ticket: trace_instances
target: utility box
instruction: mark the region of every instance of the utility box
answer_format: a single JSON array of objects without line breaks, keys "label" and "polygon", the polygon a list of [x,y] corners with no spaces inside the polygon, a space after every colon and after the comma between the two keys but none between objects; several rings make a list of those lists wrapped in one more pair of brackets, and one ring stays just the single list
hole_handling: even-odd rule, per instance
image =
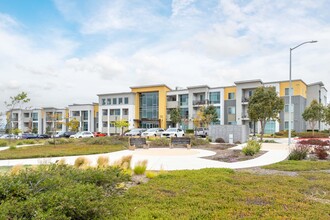
[{"label": "utility box", "polygon": [[234,143],[233,139],[234,141],[234,137],[233,134],[229,134],[229,144],[233,144]]}]

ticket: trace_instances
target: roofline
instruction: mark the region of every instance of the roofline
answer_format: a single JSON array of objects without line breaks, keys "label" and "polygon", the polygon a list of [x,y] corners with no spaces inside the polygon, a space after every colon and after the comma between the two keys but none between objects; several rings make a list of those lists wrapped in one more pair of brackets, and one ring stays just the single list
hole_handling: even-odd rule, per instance
[{"label": "roofline", "polygon": [[114,95],[118,95],[133,94],[137,94],[133,92],[124,92],[120,93],[116,92],[117,93],[111,93],[97,94],[97,96],[101,96]]},{"label": "roofline", "polygon": [[166,87],[170,90],[173,90],[165,84],[153,84],[155,85],[151,85],[137,86],[133,86],[129,88],[132,89],[145,88],[156,87],[160,87],[161,86]]},{"label": "roofline", "polygon": [[317,82],[308,84],[308,86],[318,85],[323,86],[324,86],[323,82],[321,81]]},{"label": "roofline", "polygon": [[207,85],[198,85],[196,86],[191,86],[187,87],[188,91],[190,89],[202,88],[207,87],[209,89],[211,88]]},{"label": "roofline", "polygon": [[239,81],[233,82],[236,84],[241,84],[255,82],[261,82],[259,83],[263,84],[263,81],[260,79],[252,79],[254,80],[249,80]]},{"label": "roofline", "polygon": [[[278,83],[289,82],[289,80],[282,80],[280,81],[274,81],[268,82],[264,82],[264,84],[274,83]],[[292,81],[302,81],[307,87],[307,84],[301,79],[293,79],[290,81],[294,82]]]}]

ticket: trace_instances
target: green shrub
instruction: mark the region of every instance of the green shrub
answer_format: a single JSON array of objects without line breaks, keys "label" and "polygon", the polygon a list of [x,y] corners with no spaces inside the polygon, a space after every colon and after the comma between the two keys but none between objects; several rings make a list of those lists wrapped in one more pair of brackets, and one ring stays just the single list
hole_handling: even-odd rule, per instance
[{"label": "green shrub", "polygon": [[23,145],[23,143],[24,142],[20,141],[15,144],[17,145]]},{"label": "green shrub", "polygon": [[186,129],[185,133],[188,134],[194,134],[194,129]]},{"label": "green shrub", "polygon": [[225,140],[222,138],[216,138],[215,142],[218,143],[225,143]]},{"label": "green shrub", "polygon": [[31,140],[27,139],[28,140],[23,140],[23,143],[26,144],[34,144],[37,142],[35,140]]},{"label": "green shrub", "polygon": [[194,136],[192,136],[191,139],[191,146],[196,146],[207,145],[209,144],[209,140],[207,139],[198,138]]},{"label": "green shrub", "polygon": [[302,160],[306,158],[308,153],[310,149],[311,148],[307,145],[299,144],[297,144],[291,151],[289,155],[289,160]]},{"label": "green shrub", "polygon": [[263,143],[279,143],[274,140],[263,140]]},{"label": "green shrub", "polygon": [[312,132],[300,132],[302,133],[297,133],[297,136],[300,138],[328,138],[329,136],[329,134],[325,133],[318,132],[314,132],[314,136]]},{"label": "green shrub", "polygon": [[56,144],[67,144],[75,142],[76,141],[72,138],[55,138],[55,142],[54,143],[54,139],[50,139],[46,141],[48,142],[45,143],[52,145],[55,143]]},{"label": "green shrub", "polygon": [[252,156],[260,151],[261,147],[262,144],[257,141],[253,140],[249,140],[247,143],[247,146],[243,147],[242,151],[244,154],[244,155],[248,156]]},{"label": "green shrub", "polygon": [[147,166],[147,160],[142,160],[144,161],[139,161],[136,163],[133,172],[134,170],[134,174],[139,175],[141,175],[145,173]]},{"label": "green shrub", "polygon": [[151,141],[150,142],[150,146],[167,146],[165,147],[169,146],[170,143],[170,139],[166,138],[158,138],[156,139],[155,139]]},{"label": "green shrub", "polygon": [[16,150],[18,148],[14,145],[10,145],[12,146],[9,146],[9,150]]},{"label": "green shrub", "polygon": [[128,146],[128,137],[124,136],[105,136],[107,137],[89,138],[83,138],[81,141],[87,144],[92,145],[119,145]]},{"label": "green shrub", "polygon": [[8,145],[7,141],[1,140],[0,141],[0,147],[4,147]]},{"label": "green shrub", "polygon": [[152,179],[158,176],[158,173],[150,171],[146,171],[145,174],[147,178]]}]

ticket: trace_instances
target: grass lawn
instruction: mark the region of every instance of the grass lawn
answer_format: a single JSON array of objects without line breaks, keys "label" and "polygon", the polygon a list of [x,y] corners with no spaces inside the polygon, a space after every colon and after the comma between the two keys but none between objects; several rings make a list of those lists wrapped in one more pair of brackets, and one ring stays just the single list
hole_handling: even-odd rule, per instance
[{"label": "grass lawn", "polygon": [[83,155],[105,153],[117,151],[125,149],[123,145],[91,145],[87,144],[67,143],[69,144],[64,144],[53,146],[55,145],[47,145],[37,146],[23,147],[14,149],[10,149],[6,150],[0,152],[0,159],[11,159],[34,158],[47,157],[64,156]]},{"label": "grass lawn", "polygon": [[292,160],[288,160],[277,163],[269,165],[263,167],[261,168],[270,169],[285,171],[303,171],[322,170],[330,170],[330,161],[312,161],[302,160],[298,161]]},{"label": "grass lawn", "polygon": [[193,171],[175,171],[160,175],[146,183],[129,189],[127,193],[123,196],[117,197],[110,202],[108,206],[112,213],[114,219],[239,219],[329,219],[330,215],[329,203],[330,201],[330,175],[323,172],[302,172],[297,176],[259,175],[243,172],[224,169],[204,169]]}]

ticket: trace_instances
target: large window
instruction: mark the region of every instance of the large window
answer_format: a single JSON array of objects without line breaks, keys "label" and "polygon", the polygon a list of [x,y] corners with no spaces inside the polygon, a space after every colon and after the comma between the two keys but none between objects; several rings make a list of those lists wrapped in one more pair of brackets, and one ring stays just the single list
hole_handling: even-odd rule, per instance
[{"label": "large window", "polygon": [[123,104],[123,98],[118,98],[118,104]]},{"label": "large window", "polygon": [[30,117],[30,113],[24,113],[24,118],[29,118]]},{"label": "large window", "polygon": [[88,111],[82,111],[83,120],[88,120]]},{"label": "large window", "polygon": [[[289,112],[289,106],[287,103],[285,106],[285,112]],[[294,104],[291,104],[291,113],[294,112]]]},{"label": "large window", "polygon": [[129,102],[129,101],[128,97],[125,97],[124,100],[124,104],[128,104]]},{"label": "large window", "polygon": [[113,98],[113,103],[112,101],[113,105],[115,105],[117,104],[117,98]]},{"label": "large window", "polygon": [[32,120],[34,121],[38,121],[38,113],[32,113]]},{"label": "large window", "polygon": [[123,115],[127,116],[129,114],[129,110],[127,109],[122,109],[123,113]]},{"label": "large window", "polygon": [[102,111],[102,115],[105,116],[109,115],[108,114],[108,110],[107,109],[103,109]]},{"label": "large window", "polygon": [[180,108],[180,111],[182,119],[188,119],[189,115],[189,111],[188,108]]},{"label": "large window", "polygon": [[[287,121],[285,121],[284,126],[284,130],[288,130],[289,128],[289,122]],[[291,129],[293,129],[293,121],[291,121]]]},{"label": "large window", "polygon": [[102,105],[106,105],[106,99],[103,98],[102,101]]},{"label": "large window", "polygon": [[140,98],[140,118],[143,119],[147,119],[151,120],[158,119],[158,114],[159,108],[158,110],[159,98],[158,92],[151,92],[149,93],[141,93]]},{"label": "large window", "polygon": [[210,104],[220,104],[220,92],[210,92],[209,94]]},{"label": "large window", "polygon": [[111,105],[111,98],[107,98],[107,105]]},{"label": "large window", "polygon": [[188,106],[188,94],[182,94],[184,95],[179,95],[179,105],[182,106]]},{"label": "large window", "polygon": [[118,116],[120,115],[120,109],[110,109],[110,115],[113,116],[113,115]]}]

